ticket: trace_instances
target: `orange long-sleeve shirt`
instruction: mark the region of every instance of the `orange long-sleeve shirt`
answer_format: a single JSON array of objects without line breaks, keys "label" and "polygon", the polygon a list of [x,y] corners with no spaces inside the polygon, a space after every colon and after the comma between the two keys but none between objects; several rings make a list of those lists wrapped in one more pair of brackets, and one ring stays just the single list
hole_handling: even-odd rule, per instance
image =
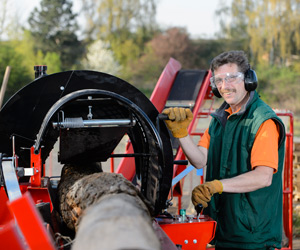
[{"label": "orange long-sleeve shirt", "polygon": [[[258,166],[266,166],[270,167],[274,169],[274,173],[277,172],[278,166],[278,147],[279,133],[279,129],[274,121],[270,119],[264,122],[260,127],[256,135],[252,149],[251,154],[251,163],[252,169]],[[206,147],[208,150],[210,142],[210,136],[207,128],[205,132],[199,141],[198,146]],[[232,113],[231,107],[225,111],[230,114],[228,118]]]}]

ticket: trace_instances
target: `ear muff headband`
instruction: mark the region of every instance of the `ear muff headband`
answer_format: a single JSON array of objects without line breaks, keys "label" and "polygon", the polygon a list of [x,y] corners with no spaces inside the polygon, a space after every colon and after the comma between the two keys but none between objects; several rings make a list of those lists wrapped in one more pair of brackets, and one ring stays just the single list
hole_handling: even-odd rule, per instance
[{"label": "ear muff headband", "polygon": [[[253,69],[248,69],[244,74],[244,82],[246,91],[250,92],[251,91],[256,90],[258,81],[256,73]],[[216,86],[213,85],[215,84],[211,84],[212,90],[213,93],[216,97],[221,98],[221,95],[218,90]],[[214,76],[213,72],[212,75]]]}]

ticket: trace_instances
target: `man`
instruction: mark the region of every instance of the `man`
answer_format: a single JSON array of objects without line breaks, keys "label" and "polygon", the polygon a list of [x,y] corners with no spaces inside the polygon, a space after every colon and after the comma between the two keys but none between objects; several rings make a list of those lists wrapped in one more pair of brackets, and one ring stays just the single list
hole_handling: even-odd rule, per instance
[{"label": "man", "polygon": [[218,222],[214,242],[216,249],[266,249],[281,248],[282,226],[282,173],[284,153],[285,130],[283,124],[270,107],[261,100],[255,90],[257,84],[256,73],[250,69],[247,57],[243,51],[231,51],[225,52],[214,58],[211,64],[212,76],[210,80],[214,94],[224,99],[224,103],[220,107],[212,116],[210,125],[196,146],[186,131],[193,117],[191,110],[180,108],[170,108],[163,111],[170,118],[166,123],[174,137],[178,138],[183,151],[191,163],[197,168],[202,168],[207,165],[206,182],[194,188],[192,195],[192,201],[194,205],[201,204],[204,208],[204,212]]}]

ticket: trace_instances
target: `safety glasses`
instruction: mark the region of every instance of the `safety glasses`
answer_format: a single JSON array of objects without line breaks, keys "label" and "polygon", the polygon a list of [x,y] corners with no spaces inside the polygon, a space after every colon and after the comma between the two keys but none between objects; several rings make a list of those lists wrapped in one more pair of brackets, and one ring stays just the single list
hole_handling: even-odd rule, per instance
[{"label": "safety glasses", "polygon": [[226,83],[238,83],[242,80],[244,80],[244,74],[240,72],[235,72],[237,73],[225,73],[216,75],[210,78],[210,82],[217,87],[220,87],[222,84],[224,80],[225,82]]}]

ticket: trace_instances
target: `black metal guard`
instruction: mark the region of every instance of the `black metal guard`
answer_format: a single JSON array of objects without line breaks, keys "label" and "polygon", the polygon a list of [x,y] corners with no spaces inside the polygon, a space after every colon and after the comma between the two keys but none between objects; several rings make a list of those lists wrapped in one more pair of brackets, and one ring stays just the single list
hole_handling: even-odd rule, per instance
[{"label": "black metal guard", "polygon": [[[114,76],[99,72],[89,71],[68,71],[42,77],[35,80],[16,93],[3,107],[0,113],[0,151],[11,156],[11,135],[16,135],[15,148],[16,153],[19,157],[19,167],[30,167],[30,158],[27,150],[22,150],[34,146],[37,151],[42,145],[42,161],[45,162],[59,135],[63,140],[62,150],[68,153],[64,155],[60,155],[60,160],[65,163],[75,161],[79,159],[83,161],[87,159],[96,161],[111,157],[111,152],[117,144],[120,138],[127,133],[133,146],[135,159],[136,176],[141,182],[141,191],[151,204],[156,214],[160,213],[162,209],[166,208],[166,202],[171,186],[173,174],[173,157],[169,133],[164,123],[160,124],[160,131],[158,132],[155,125],[158,112],[148,98],[130,84]],[[87,128],[58,130],[53,128],[52,122],[57,121],[57,115],[62,109],[68,117],[84,117],[87,113],[88,107],[93,101],[93,118],[98,119],[121,119],[130,117],[136,121],[135,125],[125,127],[109,128]],[[67,146],[75,145],[74,140],[82,143],[84,137],[86,141],[84,152],[78,151],[76,155],[69,154]],[[100,150],[104,144],[106,150]],[[87,97],[92,96],[92,101]],[[109,144],[109,137],[112,142]],[[77,147],[75,151],[82,147]]]}]

